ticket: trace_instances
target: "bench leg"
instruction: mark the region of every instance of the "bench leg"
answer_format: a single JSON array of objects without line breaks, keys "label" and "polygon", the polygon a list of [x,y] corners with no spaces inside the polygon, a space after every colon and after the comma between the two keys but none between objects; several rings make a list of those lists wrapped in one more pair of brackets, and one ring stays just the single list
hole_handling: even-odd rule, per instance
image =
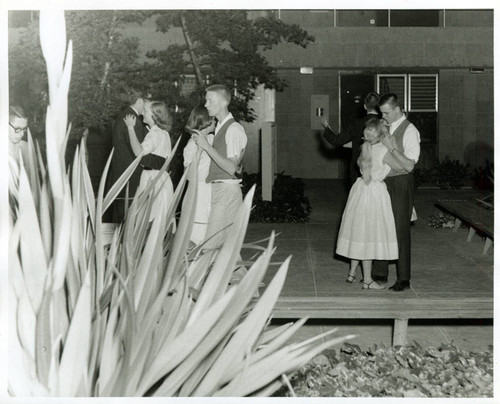
[{"label": "bench leg", "polygon": [[471,228],[470,226],[468,235],[467,240],[467,242],[469,242],[473,239],[472,238],[476,232],[476,231],[472,226]]},{"label": "bench leg", "polygon": [[407,335],[408,323],[408,319],[395,319],[394,322],[393,345],[394,346],[398,345],[405,346],[407,343]]},{"label": "bench leg", "polygon": [[486,238],[483,251],[483,255],[487,255],[487,253],[492,244],[492,240],[490,238]]},{"label": "bench leg", "polygon": [[461,223],[460,219],[456,218],[455,220],[455,224],[453,230],[453,232],[457,232],[461,224]]}]

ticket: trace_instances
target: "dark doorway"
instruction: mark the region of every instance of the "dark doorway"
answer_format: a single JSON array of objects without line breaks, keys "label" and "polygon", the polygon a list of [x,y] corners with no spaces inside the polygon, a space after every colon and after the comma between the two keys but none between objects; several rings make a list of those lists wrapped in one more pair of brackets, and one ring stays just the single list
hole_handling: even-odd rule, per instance
[{"label": "dark doorway", "polygon": [[[342,74],[340,77],[340,117],[341,133],[350,132],[353,128],[355,119],[365,116],[366,112],[364,108],[364,99],[367,93],[375,90],[375,75],[363,73],[361,74]],[[344,149],[342,152],[342,169],[338,171],[343,174],[344,178],[349,178],[349,161],[351,153],[351,149]]]}]

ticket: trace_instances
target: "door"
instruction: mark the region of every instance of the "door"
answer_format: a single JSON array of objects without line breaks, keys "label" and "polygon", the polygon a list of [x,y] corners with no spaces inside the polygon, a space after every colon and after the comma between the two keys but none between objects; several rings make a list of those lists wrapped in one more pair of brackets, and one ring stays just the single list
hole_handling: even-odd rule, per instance
[{"label": "door", "polygon": [[[366,112],[364,108],[364,97],[370,92],[375,90],[375,77],[373,74],[362,73],[358,74],[340,74],[340,129],[341,133],[352,130],[356,118],[365,116]],[[341,152],[342,157],[339,161],[339,173],[342,173],[344,178],[349,178],[349,161],[351,153],[351,149],[345,149]]]}]

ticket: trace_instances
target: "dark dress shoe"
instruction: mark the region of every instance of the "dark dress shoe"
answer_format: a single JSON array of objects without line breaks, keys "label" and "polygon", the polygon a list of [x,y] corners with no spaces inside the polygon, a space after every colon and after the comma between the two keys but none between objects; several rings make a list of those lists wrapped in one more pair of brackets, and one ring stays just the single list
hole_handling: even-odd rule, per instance
[{"label": "dark dress shoe", "polygon": [[388,277],[386,276],[382,276],[374,274],[372,274],[372,279],[380,283],[387,283],[388,281]]},{"label": "dark dress shoe", "polygon": [[388,288],[391,290],[396,291],[402,291],[410,288],[410,282],[408,281],[396,281],[394,285]]}]

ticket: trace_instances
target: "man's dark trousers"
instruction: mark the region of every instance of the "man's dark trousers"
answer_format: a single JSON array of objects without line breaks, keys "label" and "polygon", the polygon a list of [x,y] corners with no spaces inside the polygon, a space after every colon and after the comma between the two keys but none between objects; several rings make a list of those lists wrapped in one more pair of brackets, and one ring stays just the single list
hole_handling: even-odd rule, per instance
[{"label": "man's dark trousers", "polygon": [[[384,180],[390,197],[395,221],[398,246],[399,257],[397,261],[397,281],[409,281],[411,276],[411,234],[410,230],[411,222],[411,216],[414,204],[414,199],[415,187],[413,173],[399,175],[388,177]],[[372,275],[387,277],[388,273],[388,261],[373,261]]]}]

